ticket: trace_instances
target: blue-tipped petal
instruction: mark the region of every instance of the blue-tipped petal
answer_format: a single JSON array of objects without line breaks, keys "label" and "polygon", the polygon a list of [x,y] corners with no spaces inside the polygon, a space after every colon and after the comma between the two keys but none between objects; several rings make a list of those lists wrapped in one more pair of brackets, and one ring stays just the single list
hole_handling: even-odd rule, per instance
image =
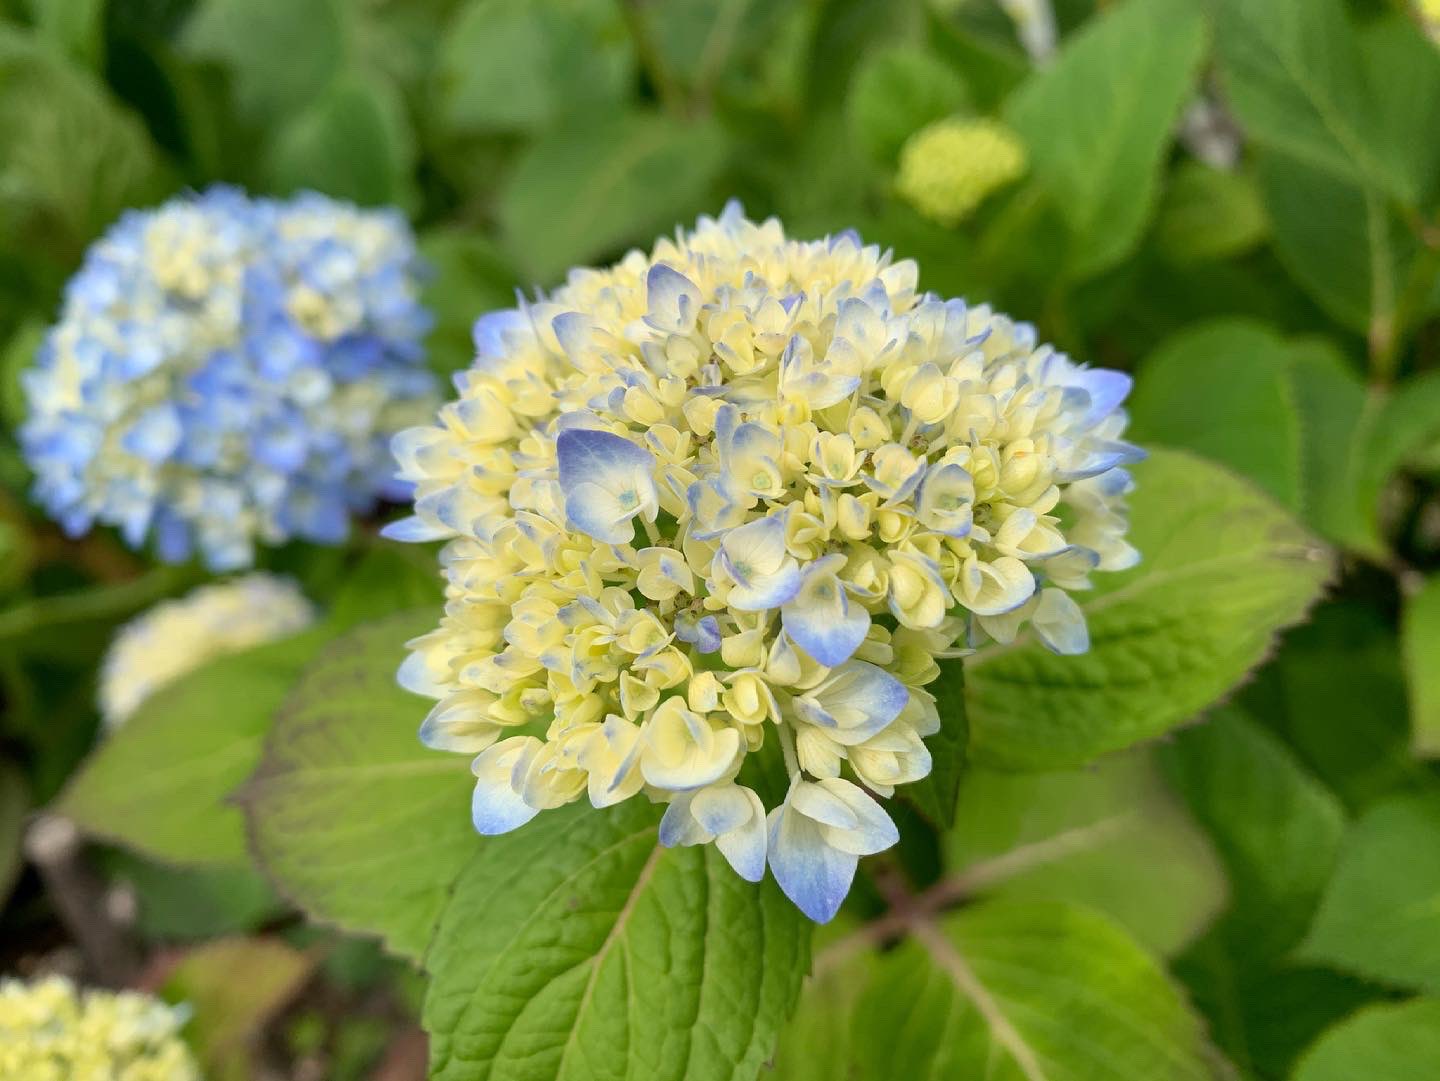
[{"label": "blue-tipped petal", "polygon": [[472,765],[472,770],[476,775],[476,783],[472,798],[472,821],[478,833],[487,836],[499,835],[516,829],[533,819],[540,811],[525,802],[515,789],[512,779],[515,759],[521,755],[534,753],[534,748],[523,748],[518,752],[512,745],[516,740],[507,740],[481,753]]},{"label": "blue-tipped petal", "polygon": [[836,572],[844,563],[844,556],[837,554],[814,562],[806,568],[795,596],[783,605],[781,612],[782,625],[793,641],[814,659],[827,667],[836,667],[850,658],[866,638],[871,620],[867,610],[848,596]]},{"label": "blue-tipped petal", "polygon": [[769,817],[768,862],[780,888],[804,914],[817,923],[827,923],[833,918],[848,894],[858,861],[856,856],[838,851],[826,844],[820,826],[792,809],[783,806],[772,811]]},{"label": "blue-tipped petal", "polygon": [[658,330],[673,333],[684,333],[693,326],[700,309],[701,297],[699,288],[686,275],[663,263],[656,263],[647,273],[647,312],[644,322]]}]

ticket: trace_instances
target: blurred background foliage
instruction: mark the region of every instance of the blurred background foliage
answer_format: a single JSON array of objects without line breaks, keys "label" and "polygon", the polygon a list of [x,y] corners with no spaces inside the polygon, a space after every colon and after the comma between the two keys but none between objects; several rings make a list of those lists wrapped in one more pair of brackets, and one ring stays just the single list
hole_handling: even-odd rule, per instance
[{"label": "blurred background foliage", "polygon": [[[802,237],[849,228],[920,262],[922,287],[1007,309],[1076,358],[1136,372],[1135,439],[1187,448],[1247,476],[1343,554],[1331,595],[1227,706],[1167,744],[1073,773],[1018,777],[975,770],[964,782],[957,833],[903,857],[920,878],[1054,837],[1087,836],[1094,842],[993,887],[1019,896],[1080,901],[1113,915],[1172,965],[1243,1077],[1287,1078],[1303,1048],[1359,1006],[1440,987],[1440,679],[1440,54],[1407,4],[1367,0],[1055,0],[1056,55],[1032,55],[1000,3],[978,0],[0,0],[0,415],[11,430],[24,411],[17,382],[85,249],[124,209],[222,180],[276,195],[307,188],[408,212],[433,267],[431,363],[443,373],[468,364],[473,318],[584,264],[609,259],[735,197]],[[289,1063],[296,1077],[414,1077],[414,974],[373,947],[303,927],[236,851],[204,849],[197,868],[100,845],[95,866],[133,911],[151,984],[197,1003],[197,1036],[223,1078]],[[199,579],[193,568],[152,569],[105,533],[69,542],[27,505],[27,473],[8,434],[0,445],[0,894],[0,970],[67,946],[67,935],[19,848],[24,815],[54,799],[94,741],[94,667],[117,621]],[[906,141],[937,119],[995,117],[1025,144],[1027,171],[954,227],[927,219],[896,192]],[[269,559],[326,601],[340,623],[399,606],[368,588],[432,591],[427,561],[376,553],[367,532],[347,552],[279,551]],[[1303,1068],[1307,1080],[1352,1052],[1339,1029]],[[1354,932],[1384,926],[1396,936],[1383,950]],[[102,813],[126,815],[124,791]]]}]

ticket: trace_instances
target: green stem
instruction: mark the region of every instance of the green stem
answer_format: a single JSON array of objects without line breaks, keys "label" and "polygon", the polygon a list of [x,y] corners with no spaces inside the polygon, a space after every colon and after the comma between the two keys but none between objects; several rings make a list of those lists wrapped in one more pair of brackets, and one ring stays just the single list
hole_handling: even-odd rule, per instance
[{"label": "green stem", "polygon": [[654,89],[662,107],[667,113],[682,117],[687,107],[682,89],[670,72],[656,45],[643,11],[644,0],[622,0],[619,7],[635,50],[636,60]]}]

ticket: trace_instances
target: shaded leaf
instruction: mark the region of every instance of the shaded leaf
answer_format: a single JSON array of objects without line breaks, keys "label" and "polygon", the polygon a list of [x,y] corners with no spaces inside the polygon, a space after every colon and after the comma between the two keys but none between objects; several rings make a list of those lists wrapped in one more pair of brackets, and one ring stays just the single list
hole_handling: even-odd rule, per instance
[{"label": "shaded leaf", "polygon": [[1192,450],[1224,465],[1256,482],[1287,508],[1298,511],[1301,499],[1301,422],[1287,375],[1288,357],[1281,340],[1261,324],[1239,320],[1218,320],[1187,329],[1172,337],[1144,361],[1129,407],[1133,423],[1132,438],[1143,444],[1154,442]]},{"label": "shaded leaf", "polygon": [[848,125],[858,144],[878,163],[893,165],[906,138],[928,124],[961,111],[968,103],[968,91],[963,80],[950,65],[927,50],[911,45],[894,45],[870,55],[856,73],[846,103]]},{"label": "shaded leaf", "polygon": [[1156,238],[1161,253],[1171,261],[1180,264],[1229,258],[1246,252],[1262,241],[1268,232],[1268,225],[1254,176],[1246,172],[1235,172],[1216,169],[1191,159],[1184,159],[1170,175],[1157,217]]},{"label": "shaded leaf", "polygon": [[29,808],[28,784],[22,771],[7,759],[0,758],[0,908],[6,902],[22,867],[22,837],[25,818]]},{"label": "shaded leaf", "polygon": [[970,883],[976,895],[1016,900],[1061,901],[1097,909],[1119,922],[1146,947],[1166,955],[1176,952],[1203,930],[1223,906],[1228,892],[1225,875],[1208,841],[1158,776],[1147,752],[1107,757],[1086,770],[1037,774],[1019,774],[985,770],[972,770],[962,783],[955,829],[947,835],[950,874]]},{"label": "shaded leaf", "polygon": [[1343,845],[1337,870],[1327,886],[1313,925],[1298,954],[1305,959],[1399,987],[1432,992],[1440,988],[1440,831],[1440,795],[1428,794],[1392,798],[1373,807],[1352,827]]},{"label": "shaded leaf", "polygon": [[968,739],[968,724],[965,712],[963,667],[958,663],[952,662],[942,666],[942,676],[927,688],[935,697],[941,724],[940,731],[924,740],[932,758],[932,769],[924,779],[900,789],[930,821],[947,830],[955,824],[956,805],[965,763],[965,756]]},{"label": "shaded leaf", "polygon": [[394,951],[414,958],[422,952],[457,875],[477,845],[468,809],[472,782],[465,759],[425,748],[415,735],[426,708],[423,700],[395,684],[395,670],[404,656],[404,641],[432,627],[435,613],[429,608],[393,616],[361,627],[335,642],[306,669],[284,702],[257,769],[241,795],[253,854],[279,888],[313,917],[347,930],[378,934]]},{"label": "shaded leaf", "polygon": [[1154,208],[1161,159],[1183,105],[1191,93],[1206,46],[1206,25],[1200,11],[1184,0],[1129,0],[1096,17],[1066,42],[1055,62],[1033,74],[1009,101],[1005,114],[1027,143],[1036,177],[1046,188],[1071,233],[1070,272],[1081,277],[1109,268],[1133,251]]},{"label": "shaded leaf", "polygon": [[536,282],[549,282],[569,266],[609,254],[626,243],[649,242],[652,233],[669,228],[707,207],[709,187],[724,159],[727,144],[719,128],[711,121],[682,122],[653,113],[622,113],[540,137],[524,153],[501,194],[499,214],[511,253]]},{"label": "shaded leaf", "polygon": [[388,82],[351,73],[338,77],[326,90],[277,129],[266,160],[265,173],[271,186],[284,195],[308,188],[367,206],[413,203],[414,140],[402,104]]},{"label": "shaded leaf", "polygon": [[633,75],[633,48],[614,0],[472,0],[459,10],[443,39],[433,89],[439,120],[447,132],[462,134],[543,130],[576,113],[599,113],[616,108],[625,96]]}]

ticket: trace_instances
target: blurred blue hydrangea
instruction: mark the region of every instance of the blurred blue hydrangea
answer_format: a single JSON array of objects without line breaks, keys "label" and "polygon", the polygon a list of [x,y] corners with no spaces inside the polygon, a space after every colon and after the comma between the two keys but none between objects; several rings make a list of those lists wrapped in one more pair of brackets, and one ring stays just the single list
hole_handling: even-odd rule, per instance
[{"label": "blurred blue hydrangea", "polygon": [[217,187],[149,211],[130,211],[92,247],[67,289],[60,320],[48,333],[34,367],[21,376],[30,411],[20,435],[24,452],[37,477],[35,496],[72,536],[98,523],[115,525],[135,548],[151,536],[161,559],[180,562],[196,551],[216,571],[250,566],[256,544],[279,544],[291,538],[334,544],[347,535],[350,513],[367,511],[378,498],[404,498],[409,486],[395,480],[387,438],[433,411],[435,387],[420,344],[430,319],[418,300],[421,264],[404,218],[396,212],[365,210],[309,192],[287,201],[249,198],[236,189]]}]

